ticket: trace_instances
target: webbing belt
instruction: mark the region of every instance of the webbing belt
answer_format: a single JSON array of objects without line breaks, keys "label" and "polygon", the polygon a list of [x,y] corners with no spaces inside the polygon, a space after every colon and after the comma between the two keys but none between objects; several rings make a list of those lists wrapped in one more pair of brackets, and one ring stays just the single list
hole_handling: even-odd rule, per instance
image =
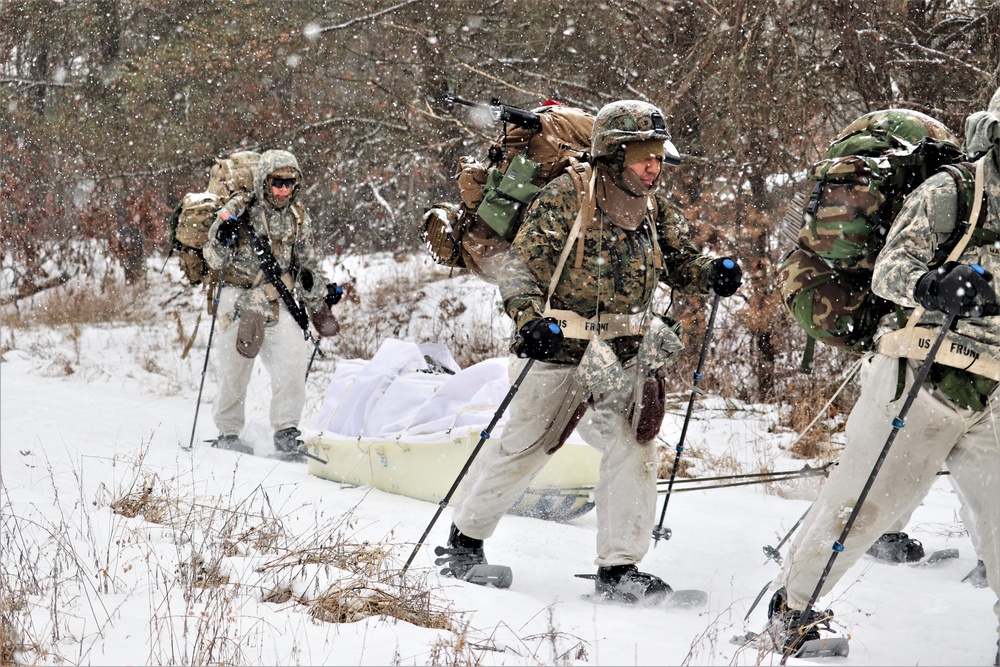
[{"label": "webbing belt", "polygon": [[[949,331],[934,359],[935,363],[963,370],[995,380],[1000,381],[1000,360],[995,357],[991,346],[954,332]],[[895,358],[906,358],[920,361],[925,359],[935,336],[936,331],[923,327],[917,328],[906,328],[884,334],[878,341],[878,353]]]},{"label": "webbing belt", "polygon": [[541,316],[554,318],[562,330],[564,337],[572,339],[590,340],[595,337],[610,339],[619,337],[640,335],[644,333],[642,323],[645,313],[641,313],[637,315],[623,314],[603,314],[598,317],[590,318],[585,318],[574,312],[569,310],[547,308]]}]

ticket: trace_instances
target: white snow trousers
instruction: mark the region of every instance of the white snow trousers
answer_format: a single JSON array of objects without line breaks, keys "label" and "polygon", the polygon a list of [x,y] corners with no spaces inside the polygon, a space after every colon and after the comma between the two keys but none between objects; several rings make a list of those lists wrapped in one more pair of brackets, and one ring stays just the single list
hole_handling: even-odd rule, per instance
[{"label": "white snow trousers", "polygon": [[[561,435],[578,407],[589,399],[589,392],[575,380],[576,366],[535,361],[508,407],[509,417],[501,436],[486,443],[457,490],[453,522],[464,535],[479,539],[491,538],[503,514],[515,504],[547,462]],[[638,563],[648,550],[655,515],[657,455],[654,444],[639,445],[624,414],[633,398],[631,387],[625,391],[592,399],[576,430],[588,444],[601,451],[600,478],[594,492],[598,527],[596,565],[601,566]],[[513,383],[527,361],[511,356],[508,373]]]},{"label": "white snow trousers", "polygon": [[[305,374],[308,364],[309,348],[304,339],[303,332],[280,300],[278,321],[264,327],[264,339],[258,356],[270,376],[271,397],[270,408],[270,425],[274,431],[298,426],[305,400]],[[225,285],[222,290],[218,310],[220,322],[230,320],[229,325],[219,332],[211,353],[216,357],[218,376],[218,390],[214,407],[214,420],[220,435],[239,435],[244,427],[246,394],[255,360],[243,357],[237,350],[238,320],[232,320],[236,301],[245,290],[238,287]]]},{"label": "white snow trousers", "polygon": [[[947,465],[960,500],[968,505],[962,519],[975,523],[970,528],[978,538],[977,553],[985,564],[990,588],[1000,598],[1000,438],[996,422],[1000,392],[994,392],[985,411],[979,412],[957,407],[940,393],[924,383],[904,419],[905,424],[894,440],[820,594],[825,595],[879,536],[890,529],[935,482],[937,472]],[[785,586],[790,608],[803,609],[815,590],[835,544],[892,430],[892,422],[903,405],[918,362],[907,361],[906,389],[895,403],[899,360],[875,353],[863,362],[861,394],[849,417],[846,428],[847,443],[839,461],[797,533],[783,569],[771,587]],[[1000,624],[1000,600],[994,605]]]}]

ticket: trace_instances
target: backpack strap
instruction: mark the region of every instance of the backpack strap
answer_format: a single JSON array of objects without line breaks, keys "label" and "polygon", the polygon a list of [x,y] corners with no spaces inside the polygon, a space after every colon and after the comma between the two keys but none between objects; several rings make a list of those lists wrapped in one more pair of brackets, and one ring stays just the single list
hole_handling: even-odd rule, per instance
[{"label": "backpack strap", "polygon": [[577,267],[582,266],[583,249],[585,237],[585,229],[587,224],[593,217],[596,210],[595,185],[596,171],[588,164],[573,162],[567,169],[570,173],[577,190],[578,195],[582,195],[582,200],[575,222],[566,240],[558,262],[549,285],[545,306],[545,311],[549,310],[551,297],[555,290],[575,240],[579,238],[577,256],[578,262]]},{"label": "backpack strap", "polygon": [[[565,170],[570,174],[580,201],[580,208],[577,219],[580,226],[577,232],[580,236],[576,237],[571,234],[566,247],[570,246],[574,238],[578,238],[577,249],[574,264],[576,268],[581,268],[584,256],[586,231],[590,221],[594,218],[596,211],[595,182],[596,172],[591,165],[585,162],[580,162],[571,158],[570,164]],[[561,272],[562,262],[558,271]]]},{"label": "backpack strap", "polygon": [[[972,164],[967,163],[944,165],[944,170],[954,179],[957,191],[957,204],[956,227],[945,241],[935,251],[931,266],[938,266],[949,260],[950,251],[958,246],[960,240],[968,233],[971,225],[972,233],[962,250],[970,243],[977,247],[995,244],[1000,238],[1000,234],[982,227],[987,210],[981,203],[986,194],[979,188],[977,197],[977,176],[973,174]],[[969,211],[970,201],[975,211]]]},{"label": "backpack strap", "polygon": [[[1000,381],[1000,360],[993,357],[991,351],[976,341],[969,339],[954,332],[949,332],[950,350],[943,346],[938,352],[937,363],[959,368]],[[924,336],[916,327],[924,312],[924,308],[918,305],[912,312],[904,328],[885,333],[879,340],[877,351],[892,357],[913,359],[919,361],[925,358],[930,346]],[[945,259],[946,262],[958,261],[973,236],[980,218],[984,196],[984,186],[985,170],[981,162],[976,166],[974,196],[967,224],[963,225],[964,233]],[[972,350],[974,354],[969,358],[963,351]]]}]

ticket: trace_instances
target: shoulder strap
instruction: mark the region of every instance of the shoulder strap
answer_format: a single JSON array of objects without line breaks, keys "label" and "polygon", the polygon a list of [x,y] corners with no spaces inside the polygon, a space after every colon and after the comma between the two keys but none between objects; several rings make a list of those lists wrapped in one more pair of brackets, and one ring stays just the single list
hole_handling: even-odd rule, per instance
[{"label": "shoulder strap", "polygon": [[250,219],[241,216],[238,220],[245,231],[251,243],[252,248],[260,263],[260,270],[254,283],[258,283],[262,276],[267,279],[276,290],[293,318],[303,331],[307,339],[311,340],[311,335],[308,329],[309,323],[309,318],[302,306],[297,302],[282,279],[282,270],[270,248],[257,234]]},{"label": "shoulder strap", "polygon": [[578,246],[577,257],[579,262],[578,267],[582,265],[584,233],[587,224],[593,217],[596,210],[595,191],[595,183],[596,171],[589,164],[573,162],[567,169],[572,177],[578,194],[583,196],[575,222],[564,244],[559,260],[552,277],[547,294],[544,310],[549,310],[551,298],[558,283],[574,242],[578,237],[580,241]]},{"label": "shoulder strap", "polygon": [[595,171],[589,163],[581,162],[571,158],[570,164],[566,169],[573,181],[580,205],[578,220],[582,221],[579,231],[577,250],[574,264],[576,268],[581,268],[583,263],[587,227],[595,214],[596,210],[595,187]]},{"label": "shoulder strap", "polygon": [[[964,229],[964,233],[948,254],[944,261],[949,262],[957,261],[968,245],[973,236],[979,222],[983,199],[985,198],[984,186],[985,170],[981,160],[977,165],[975,175],[975,182],[972,208],[967,223],[960,221],[956,227]],[[905,328],[912,329],[922,317],[924,311],[924,307],[918,306],[912,312]],[[963,188],[959,187],[959,199],[964,196],[962,192]]]},{"label": "shoulder strap", "polygon": [[[937,248],[931,266],[937,266],[945,262],[950,252],[969,230],[970,222],[974,228],[969,241],[976,246],[993,245],[1000,237],[997,233],[982,227],[987,209],[982,206],[982,199],[986,194],[980,189],[977,202],[976,176],[973,172],[973,165],[969,163],[943,165],[943,169],[954,179],[957,191],[957,223],[955,228],[946,240]],[[969,209],[970,203],[974,206],[978,203],[975,221],[971,223],[972,213]]]}]

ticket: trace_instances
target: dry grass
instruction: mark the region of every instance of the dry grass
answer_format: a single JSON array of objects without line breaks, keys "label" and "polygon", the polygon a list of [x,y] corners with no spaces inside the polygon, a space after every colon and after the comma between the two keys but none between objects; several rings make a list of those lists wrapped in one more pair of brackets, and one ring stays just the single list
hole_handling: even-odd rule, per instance
[{"label": "dry grass", "polygon": [[387,616],[422,627],[452,631],[454,627],[451,616],[441,606],[429,590],[384,582],[376,582],[367,578],[355,578],[347,581],[339,582],[311,601],[302,601],[307,607],[311,616],[322,621],[332,623],[354,623],[369,617]]},{"label": "dry grass", "polygon": [[858,364],[856,359],[855,364],[842,369],[836,374],[830,373],[802,376],[789,383],[787,397],[780,424],[799,434],[796,440],[789,448],[789,452],[798,458],[807,459],[830,459],[838,456],[840,447],[834,442],[834,436],[842,431],[851,408],[857,400],[856,384],[852,381]]},{"label": "dry grass", "polygon": [[129,285],[109,274],[102,280],[82,283],[74,281],[41,293],[20,303],[17,308],[6,306],[4,315],[8,326],[13,328],[70,326],[100,323],[130,323],[147,321],[155,315],[155,304],[151,304],[151,296],[147,282]]},{"label": "dry grass", "polygon": [[413,262],[399,263],[391,270],[380,273],[377,282],[365,285],[363,290],[355,289],[337,307],[335,311],[343,326],[337,338],[338,356],[345,358],[371,358],[386,338],[435,342],[447,345],[459,364],[464,368],[485,359],[506,354],[506,341],[495,333],[494,323],[504,317],[498,310],[490,315],[494,321],[471,321],[467,315],[467,303],[441,280],[448,276],[447,271],[435,266],[424,266]]},{"label": "dry grass", "polygon": [[[201,588],[226,586],[231,581],[220,564],[224,557],[257,553],[269,557],[254,570],[266,579],[270,574],[277,583],[261,594],[262,600],[280,604],[291,602],[301,605],[314,619],[331,623],[353,623],[372,617],[391,617],[427,628],[452,630],[451,613],[423,582],[400,581],[393,568],[392,549],[388,543],[358,542],[350,538],[350,517],[340,517],[334,526],[318,531],[313,542],[302,545],[277,515],[262,510],[269,507],[265,494],[242,500],[238,507],[225,509],[211,503],[192,503],[173,494],[169,485],[153,475],[145,474],[109,504],[114,513],[130,518],[141,517],[151,523],[166,525],[189,533],[193,524],[212,535],[212,546],[201,553],[192,550],[191,559],[181,571],[185,585]],[[348,577],[339,579],[317,595],[296,596],[286,583],[302,574],[332,568],[350,573]]]}]

